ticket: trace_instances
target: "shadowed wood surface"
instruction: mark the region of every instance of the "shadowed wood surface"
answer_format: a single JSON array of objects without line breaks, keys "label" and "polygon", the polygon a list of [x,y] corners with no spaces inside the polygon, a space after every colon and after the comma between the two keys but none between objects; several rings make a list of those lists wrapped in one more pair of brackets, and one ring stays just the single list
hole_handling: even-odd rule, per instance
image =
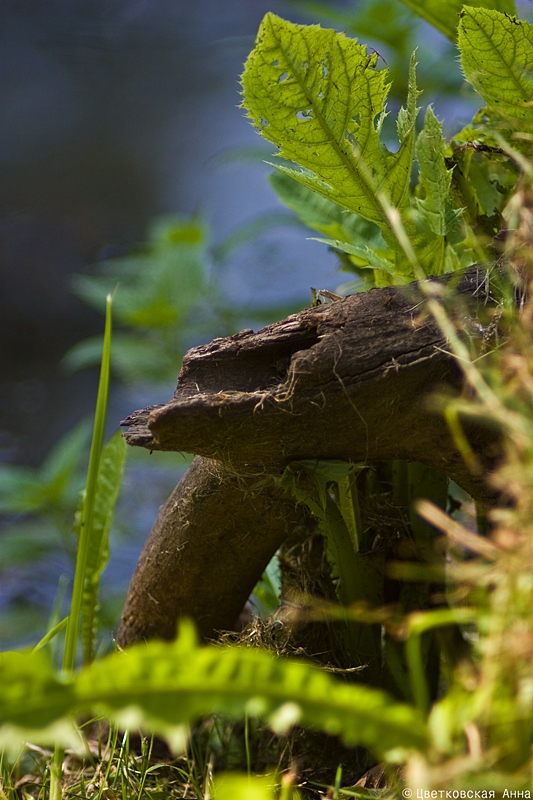
[{"label": "shadowed wood surface", "polygon": [[161,510],[144,548],[132,579],[119,630],[118,643],[122,646],[153,637],[173,639],[179,616],[193,617],[201,635],[212,638],[217,630],[232,629],[243,607],[268,563],[285,538],[297,527],[305,523],[304,513],[274,485],[274,481],[263,481],[258,489],[256,479],[238,479],[223,466],[198,456]]}]

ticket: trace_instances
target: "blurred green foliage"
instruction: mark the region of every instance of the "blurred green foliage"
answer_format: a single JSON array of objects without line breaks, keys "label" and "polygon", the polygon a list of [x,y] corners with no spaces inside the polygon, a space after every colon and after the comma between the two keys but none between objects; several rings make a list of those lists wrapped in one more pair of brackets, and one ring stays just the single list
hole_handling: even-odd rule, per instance
[{"label": "blurred green foliage", "polygon": [[[237,250],[266,232],[274,225],[287,224],[288,216],[277,213],[273,215],[267,214],[244,224],[215,246],[211,246],[207,223],[198,217],[175,215],[157,218],[148,229],[146,241],[128,256],[104,261],[94,266],[93,274],[77,275],[72,286],[77,295],[94,308],[101,311],[106,293],[113,292],[116,324],[113,342],[112,365],[116,375],[129,384],[154,386],[154,384],[175,382],[179,371],[180,359],[189,347],[218,335],[230,335],[252,321],[270,322],[280,315],[280,304],[263,303],[260,297],[251,305],[237,298],[229,297],[224,287],[222,266]],[[81,369],[99,362],[102,338],[98,336],[80,342],[71,349],[63,361],[68,369]],[[281,309],[281,313],[295,310],[292,305]]]},{"label": "blurred green foliage", "polygon": [[[113,367],[123,380],[134,383],[169,380],[177,375],[177,354],[184,351],[189,341],[206,329],[208,320],[212,318],[207,245],[207,228],[198,218],[159,218],[149,229],[146,242],[139,251],[125,258],[108,260],[98,264],[95,275],[78,275],[74,282],[74,290],[83,300],[97,309],[102,310],[102,302],[108,292],[114,293],[114,315],[119,328],[114,335],[112,361]],[[101,350],[101,336],[81,342],[70,351],[66,358],[66,366],[77,369],[99,362]]]}]

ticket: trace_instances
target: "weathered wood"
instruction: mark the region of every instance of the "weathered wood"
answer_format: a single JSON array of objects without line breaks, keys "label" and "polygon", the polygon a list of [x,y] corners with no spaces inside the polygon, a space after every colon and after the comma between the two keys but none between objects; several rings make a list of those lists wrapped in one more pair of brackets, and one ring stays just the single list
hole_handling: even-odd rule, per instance
[{"label": "weathered wood", "polygon": [[[124,422],[131,427],[126,435],[127,442],[154,450],[184,451],[220,460],[241,473],[254,472],[279,473],[288,462],[297,459],[341,459],[361,462],[396,459],[416,460],[444,471],[478,499],[489,493],[483,477],[471,475],[460,456],[443,419],[429,399],[437,392],[460,392],[463,378],[455,360],[446,351],[446,341],[434,321],[425,312],[417,283],[406,287],[375,289],[328,305],[307,309],[256,333],[248,330],[191,350],[186,354],[174,396],[168,404],[136,412]],[[470,269],[453,289],[453,312],[460,317],[475,314],[466,299],[484,304],[485,270]],[[490,436],[484,428],[468,426],[472,446],[489,465],[491,461]],[[461,296],[466,306],[460,309]]]},{"label": "weathered wood", "polygon": [[[271,476],[279,475],[288,462],[300,459],[338,459],[362,462],[398,459],[418,461],[444,472],[480,501],[493,499],[483,475],[469,472],[433,400],[436,394],[461,392],[463,377],[454,358],[449,355],[443,335],[424,309],[424,295],[416,283],[406,287],[376,289],[327,305],[307,309],[256,333],[250,330],[190,350],[185,357],[174,396],[168,404],[136,411],[125,421],[127,442],[154,450],[182,450],[200,455],[160,512],[133,577],[119,632],[121,646],[151,636],[173,637],[179,616],[192,616],[205,636],[231,626],[269,559],[290,531],[303,522],[300,510],[276,488]],[[470,268],[450,290],[454,316],[475,334],[479,326],[468,324],[488,300],[485,268]],[[469,423],[464,428],[481,464],[489,471],[497,455],[496,433]]]},{"label": "weathered wood", "polygon": [[276,487],[273,481],[251,477],[239,479],[223,465],[208,459],[197,457],[160,511],[156,522],[145,545],[131,582],[118,634],[118,643],[123,646],[154,637],[171,639],[175,636],[178,619],[184,615],[193,618],[201,635],[207,638],[215,636],[216,631],[233,628],[242,609],[270,559],[287,536],[297,527],[305,523],[304,513]]}]

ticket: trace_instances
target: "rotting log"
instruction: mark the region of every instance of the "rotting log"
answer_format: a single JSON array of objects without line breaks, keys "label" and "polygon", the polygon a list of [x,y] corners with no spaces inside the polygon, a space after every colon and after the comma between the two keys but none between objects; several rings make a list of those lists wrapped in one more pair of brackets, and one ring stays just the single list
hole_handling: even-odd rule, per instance
[{"label": "rotting log", "polygon": [[176,635],[177,620],[184,615],[193,617],[200,634],[208,639],[218,630],[232,629],[245,603],[269,561],[283,541],[294,529],[305,522],[303,512],[276,487],[273,480],[263,480],[259,488],[255,479],[237,477],[215,461],[197,457],[162,508],[145,545],[132,580],[121,622],[118,640],[121,646],[152,637],[171,639]]},{"label": "rotting log", "polygon": [[[425,294],[417,283],[406,286],[378,288],[330,304],[310,308],[254,333],[250,329],[190,350],[185,356],[174,396],[169,403],[135,412],[125,420],[127,443],[155,450],[175,450],[199,455],[159,514],[132,580],[118,636],[120,646],[154,636],[172,638],[180,615],[193,616],[204,637],[231,626],[271,556],[291,530],[302,523],[302,514],[276,486],[274,479],[290,461],[306,459],[336,459],[367,463],[395,459],[417,461],[442,471],[482,503],[494,500],[484,474],[472,474],[463,460],[434,401],[436,395],[461,393],[464,379],[455,359],[449,354],[443,334],[424,308]],[[439,280],[453,319],[473,337],[483,334],[477,319],[491,299],[486,268],[474,266],[456,278]],[[464,431],[485,472],[492,468],[498,452],[496,431],[464,420]]]}]

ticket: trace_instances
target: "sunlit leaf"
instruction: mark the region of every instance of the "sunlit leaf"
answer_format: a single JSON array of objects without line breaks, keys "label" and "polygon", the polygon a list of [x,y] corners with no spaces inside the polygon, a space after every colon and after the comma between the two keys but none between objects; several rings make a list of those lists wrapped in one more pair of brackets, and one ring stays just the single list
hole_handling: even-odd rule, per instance
[{"label": "sunlit leaf", "polygon": [[[42,650],[34,653],[8,653],[0,655],[0,724],[39,729],[66,718],[72,713],[93,711],[102,712],[124,725],[140,726],[165,736],[183,734],[183,727],[206,715],[219,713],[236,720],[249,713],[276,724],[282,714],[286,720],[339,736],[348,746],[365,745],[379,755],[397,749],[405,750],[425,748],[427,741],[427,730],[421,717],[415,709],[398,702],[381,690],[345,683],[306,663],[290,660],[259,649],[241,647],[197,646],[188,626],[184,627],[176,642],[152,642],[135,646],[122,653],[114,653],[94,663],[67,679],[62,679],[54,673]],[[293,709],[289,720],[286,710]]]},{"label": "sunlit leaf", "polygon": [[465,77],[482,97],[491,111],[508,122],[529,129],[533,128],[533,76],[531,70],[533,59],[533,24],[494,10],[465,6],[462,12],[459,27],[458,45],[461,53],[461,61]]},{"label": "sunlit leaf", "polygon": [[445,161],[445,142],[442,132],[442,126],[430,106],[427,110],[423,128],[417,139],[416,147],[417,159],[420,167],[419,180],[419,188],[423,193],[423,197],[417,197],[417,205],[431,231],[439,236],[447,235],[461,215],[461,211],[453,211],[450,205],[449,196],[452,175],[452,171],[447,169]]},{"label": "sunlit leaf", "polygon": [[278,796],[276,790],[276,782],[273,777],[244,775],[231,773],[224,773],[216,776],[214,780],[213,795],[213,800],[271,800]]},{"label": "sunlit leaf", "polygon": [[384,219],[379,198],[380,193],[393,205],[400,206],[406,201],[413,156],[415,119],[417,114],[413,64],[411,70],[410,90],[406,109],[399,115],[398,128],[400,146],[397,153],[390,153],[379,138],[389,89],[386,70],[376,71],[377,53],[368,54],[366,48],[343,34],[316,26],[303,26],[287,22],[268,12],[261,25],[255,47],[247,60],[242,80],[244,105],[254,125],[264,137],[279,147],[281,156],[302,168],[278,167],[281,171],[332,201],[383,227]]}]

